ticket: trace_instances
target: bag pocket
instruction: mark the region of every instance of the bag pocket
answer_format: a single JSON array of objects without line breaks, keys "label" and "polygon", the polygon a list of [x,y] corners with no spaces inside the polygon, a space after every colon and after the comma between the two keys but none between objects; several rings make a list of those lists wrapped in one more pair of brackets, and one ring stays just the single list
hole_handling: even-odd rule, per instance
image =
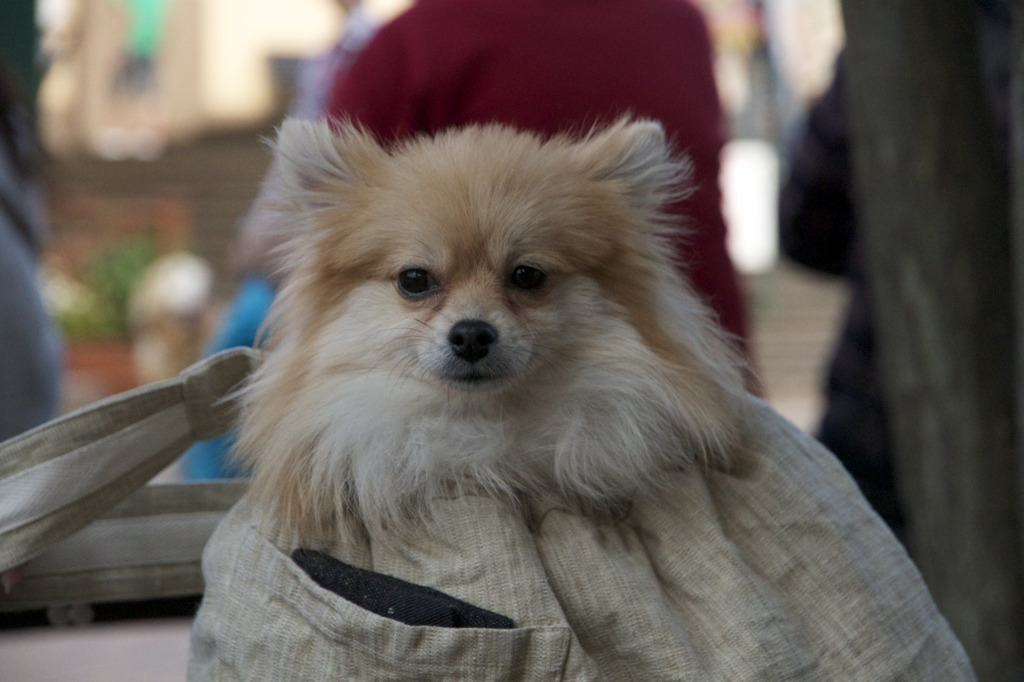
[{"label": "bag pocket", "polygon": [[[241,647],[231,646],[236,669],[258,670],[264,679],[480,680],[563,680],[572,634],[568,624],[521,627],[482,627],[476,619],[480,614],[470,615],[460,628],[427,624],[411,625],[370,610],[321,586],[297,563],[251,528],[243,542],[228,587],[240,625],[233,629]],[[415,586],[428,595],[442,595],[445,605],[463,601],[429,588]],[[481,608],[481,612],[513,625],[512,620]],[[213,609],[227,605],[208,604]]]},{"label": "bag pocket", "polygon": [[312,550],[297,549],[291,555],[293,560],[320,586],[377,615],[411,625],[427,625],[451,628],[474,628],[511,629],[515,627],[511,618],[479,607],[434,589],[412,583],[390,576],[352,566],[326,554]]}]

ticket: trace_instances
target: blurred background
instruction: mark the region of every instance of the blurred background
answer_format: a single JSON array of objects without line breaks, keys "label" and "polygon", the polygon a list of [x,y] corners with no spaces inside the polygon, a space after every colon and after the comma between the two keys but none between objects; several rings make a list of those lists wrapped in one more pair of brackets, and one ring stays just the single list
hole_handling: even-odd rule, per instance
[{"label": "blurred background", "polygon": [[[30,101],[45,156],[42,169],[49,233],[41,259],[41,284],[48,311],[60,329],[64,348],[59,411],[64,412],[143,383],[171,376],[196,359],[238,281],[231,252],[237,224],[256,195],[271,158],[265,141],[290,105],[301,66],[329,49],[348,17],[339,3],[321,0],[4,0],[0,13],[0,50]],[[828,85],[845,38],[838,0],[700,0],[714,40],[718,86],[731,129],[721,176],[733,259],[742,273],[751,316],[753,353],[767,400],[802,429],[813,430],[821,413],[823,375],[848,297],[845,281],[799,269],[778,256],[777,199],[786,156],[809,106]],[[189,624],[188,617],[65,628],[39,627],[0,631],[0,678],[7,680],[183,680]],[[365,9],[383,22],[403,8],[399,0],[367,0]],[[171,468],[162,478],[173,481],[179,474]]]}]

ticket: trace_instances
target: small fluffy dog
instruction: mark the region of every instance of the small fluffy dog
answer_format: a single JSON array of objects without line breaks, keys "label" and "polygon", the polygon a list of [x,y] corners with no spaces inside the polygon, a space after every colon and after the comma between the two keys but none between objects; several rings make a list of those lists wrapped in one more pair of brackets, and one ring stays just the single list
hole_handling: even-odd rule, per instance
[{"label": "small fluffy dog", "polygon": [[253,474],[251,494],[304,539],[329,531],[353,516],[372,528],[404,526],[430,518],[435,498],[470,492],[518,499],[535,494],[559,494],[590,509],[604,509],[659,484],[659,472],[703,462],[722,464],[734,443],[742,376],[735,357],[672,263],[669,223],[663,212],[685,177],[686,166],[671,159],[659,124],[624,120],[579,139],[541,137],[494,125],[455,130],[386,147],[353,125],[287,121],[278,133],[277,160],[288,188],[283,211],[299,235],[289,247],[288,276],[270,316],[266,358],[246,392],[238,453]]}]

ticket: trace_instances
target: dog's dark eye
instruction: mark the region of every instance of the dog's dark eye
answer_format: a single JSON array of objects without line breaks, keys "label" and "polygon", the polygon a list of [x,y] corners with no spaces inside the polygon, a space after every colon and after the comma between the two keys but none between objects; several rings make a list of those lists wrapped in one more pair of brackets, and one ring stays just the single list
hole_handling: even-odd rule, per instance
[{"label": "dog's dark eye", "polygon": [[524,265],[520,265],[513,270],[510,277],[510,281],[512,285],[520,289],[527,290],[534,290],[540,288],[545,282],[548,276],[544,272],[536,268]]},{"label": "dog's dark eye", "polygon": [[432,293],[438,286],[436,279],[429,271],[417,268],[412,268],[400,272],[397,279],[397,285],[401,293],[409,297],[420,297]]}]

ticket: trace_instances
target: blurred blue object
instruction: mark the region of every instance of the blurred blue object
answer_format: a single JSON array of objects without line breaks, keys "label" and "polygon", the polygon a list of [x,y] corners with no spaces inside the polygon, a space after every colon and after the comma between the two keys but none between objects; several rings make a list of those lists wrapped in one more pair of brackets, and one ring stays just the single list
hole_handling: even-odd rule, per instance
[{"label": "blurred blue object", "polygon": [[[275,295],[275,289],[269,281],[258,275],[249,275],[243,281],[225,310],[218,328],[206,350],[206,356],[236,346],[256,346],[259,331],[266,317]],[[234,432],[195,444],[182,455],[182,476],[187,480],[206,480],[244,476],[245,472],[239,469],[230,461],[229,454],[235,440]]]}]

